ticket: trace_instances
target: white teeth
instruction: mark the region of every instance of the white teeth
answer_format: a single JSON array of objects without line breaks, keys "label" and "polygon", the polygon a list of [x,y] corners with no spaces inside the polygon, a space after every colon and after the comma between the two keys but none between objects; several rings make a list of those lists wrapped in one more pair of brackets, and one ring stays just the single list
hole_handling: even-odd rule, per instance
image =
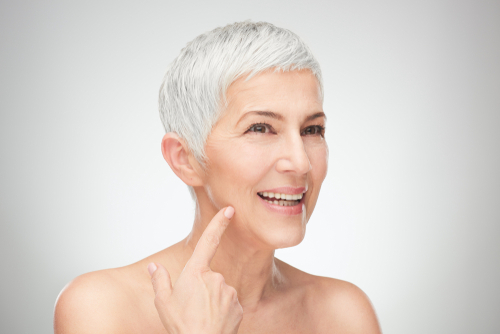
[{"label": "white teeth", "polygon": [[292,206],[297,204],[299,203],[294,203],[290,201],[282,201],[284,200],[279,201],[275,200],[274,201],[268,200],[264,200],[267,202],[271,204],[283,206]]},{"label": "white teeth", "polygon": [[265,197],[280,199],[293,200],[298,200],[302,199],[303,195],[303,193],[299,194],[295,194],[295,195],[279,193],[265,192],[259,192],[258,194]]}]

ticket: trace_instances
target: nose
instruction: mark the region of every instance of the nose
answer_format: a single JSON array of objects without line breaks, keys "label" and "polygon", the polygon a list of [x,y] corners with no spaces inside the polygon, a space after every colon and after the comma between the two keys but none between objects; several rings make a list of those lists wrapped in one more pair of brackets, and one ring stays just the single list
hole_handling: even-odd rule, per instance
[{"label": "nose", "polygon": [[277,163],[276,166],[277,171],[281,173],[292,172],[296,173],[299,175],[304,175],[312,169],[302,138],[300,135],[296,135],[290,136],[284,140],[283,149],[280,153],[280,158]]}]

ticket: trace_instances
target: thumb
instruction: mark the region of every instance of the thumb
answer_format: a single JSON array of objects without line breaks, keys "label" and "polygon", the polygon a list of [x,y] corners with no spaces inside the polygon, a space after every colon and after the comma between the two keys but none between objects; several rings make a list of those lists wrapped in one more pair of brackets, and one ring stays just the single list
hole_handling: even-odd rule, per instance
[{"label": "thumb", "polygon": [[172,285],[170,276],[168,271],[161,264],[155,263],[150,263],[148,266],[148,270],[151,276],[151,280],[155,294],[156,298],[162,300],[167,297],[172,293]]}]

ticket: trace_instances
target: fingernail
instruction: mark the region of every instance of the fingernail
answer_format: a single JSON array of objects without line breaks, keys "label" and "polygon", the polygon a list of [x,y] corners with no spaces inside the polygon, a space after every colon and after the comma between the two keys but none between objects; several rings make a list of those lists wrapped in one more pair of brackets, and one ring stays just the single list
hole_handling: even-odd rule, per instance
[{"label": "fingernail", "polygon": [[234,214],[234,208],[230,206],[228,206],[225,211],[224,214],[226,218],[231,219]]},{"label": "fingernail", "polygon": [[148,270],[151,277],[156,270],[157,270],[157,266],[153,263],[150,263],[147,268],[148,268]]}]

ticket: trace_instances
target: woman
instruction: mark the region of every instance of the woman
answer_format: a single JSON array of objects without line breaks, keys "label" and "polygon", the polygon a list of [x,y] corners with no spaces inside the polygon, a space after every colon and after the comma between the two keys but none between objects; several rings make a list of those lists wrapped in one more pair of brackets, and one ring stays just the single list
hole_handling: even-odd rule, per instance
[{"label": "woman", "polygon": [[[307,274],[275,258],[274,249],[294,246],[301,242],[327,172],[328,148],[324,136],[326,117],[322,109],[323,93],[319,66],[309,50],[295,34],[267,23],[242,22],[216,29],[198,37],[185,48],[167,71],[160,93],[160,114],[167,132],[162,141],[162,153],[172,170],[188,187],[197,206],[192,231],[184,240],[132,265],[85,274],[75,279],[63,291],[55,304],[55,333],[380,333],[375,313],[365,294],[355,286],[343,281]],[[185,220],[169,224],[188,224]]]}]

